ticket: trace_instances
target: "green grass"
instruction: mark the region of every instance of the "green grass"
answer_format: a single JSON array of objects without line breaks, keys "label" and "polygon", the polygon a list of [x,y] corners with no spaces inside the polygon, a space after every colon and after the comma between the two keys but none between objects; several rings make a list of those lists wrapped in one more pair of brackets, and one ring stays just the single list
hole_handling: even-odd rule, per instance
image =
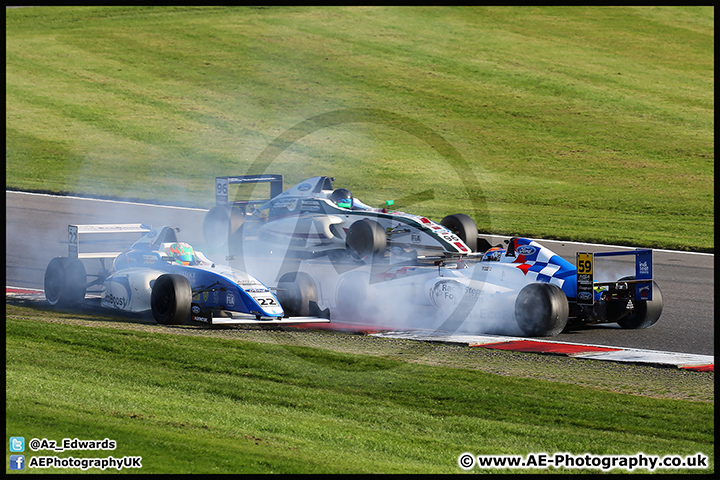
[{"label": "green grass", "polygon": [[[396,207],[439,220],[447,213],[468,212],[485,232],[705,251],[714,251],[714,11],[712,7],[458,7],[448,8],[422,7],[36,7],[6,11],[6,184],[12,188],[212,205],[214,176],[263,172],[284,174],[289,185],[314,175],[331,175],[367,203],[377,204],[427,190],[435,191],[434,199]],[[274,139],[310,118],[333,112],[352,112],[368,108],[394,116],[397,121],[348,121],[310,131],[266,165],[254,161]],[[444,138],[468,165],[463,169],[428,143],[428,135],[416,135],[404,127],[416,123]]]},{"label": "green grass", "polygon": [[692,455],[700,451],[710,458],[710,469],[695,472],[708,474],[714,470],[714,403],[642,397],[541,380],[503,376],[465,368],[425,365],[379,356],[359,355],[289,343],[259,343],[241,340],[182,335],[178,328],[146,332],[122,324],[86,326],[30,320],[16,309],[6,322],[6,436],[55,439],[115,439],[118,448],[110,452],[26,452],[27,457],[45,454],[66,457],[142,456],[142,473],[460,473],[456,458],[464,452],[487,455],[569,452],[603,454]]}]

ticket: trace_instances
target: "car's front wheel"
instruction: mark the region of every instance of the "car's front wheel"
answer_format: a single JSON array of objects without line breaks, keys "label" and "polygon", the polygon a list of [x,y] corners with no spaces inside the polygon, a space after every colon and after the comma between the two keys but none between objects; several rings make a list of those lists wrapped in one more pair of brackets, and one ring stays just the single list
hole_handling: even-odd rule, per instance
[{"label": "car's front wheel", "polygon": [[478,239],[478,229],[473,219],[469,216],[465,214],[455,214],[444,217],[440,222],[441,225],[447,228],[457,235],[473,252],[477,251]]},{"label": "car's front wheel", "polygon": [[190,318],[192,298],[192,289],[189,281],[185,276],[174,274],[163,274],[156,279],[153,285],[151,295],[151,308],[153,316],[158,323],[166,325],[174,325],[183,324]]},{"label": "car's front wheel", "polygon": [[318,292],[316,284],[310,275],[304,272],[287,272],[279,280],[277,288],[277,296],[286,316],[290,317],[295,316],[310,316],[310,302],[318,302]]}]

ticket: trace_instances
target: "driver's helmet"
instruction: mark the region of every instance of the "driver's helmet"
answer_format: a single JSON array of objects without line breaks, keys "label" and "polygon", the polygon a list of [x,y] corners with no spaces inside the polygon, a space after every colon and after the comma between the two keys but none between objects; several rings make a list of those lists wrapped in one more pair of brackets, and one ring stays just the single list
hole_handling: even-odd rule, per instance
[{"label": "driver's helmet", "polygon": [[483,257],[482,261],[501,261],[502,254],[506,252],[504,248],[498,247],[493,247],[486,252]]},{"label": "driver's helmet", "polygon": [[352,208],[353,202],[353,198],[352,193],[347,189],[343,188],[339,188],[334,190],[330,196],[330,200],[331,200],[338,206],[342,208]]},{"label": "driver's helmet", "polygon": [[176,263],[184,265],[188,265],[195,260],[195,256],[194,251],[192,246],[188,244],[183,242],[173,243],[168,249],[167,253],[173,260]]}]

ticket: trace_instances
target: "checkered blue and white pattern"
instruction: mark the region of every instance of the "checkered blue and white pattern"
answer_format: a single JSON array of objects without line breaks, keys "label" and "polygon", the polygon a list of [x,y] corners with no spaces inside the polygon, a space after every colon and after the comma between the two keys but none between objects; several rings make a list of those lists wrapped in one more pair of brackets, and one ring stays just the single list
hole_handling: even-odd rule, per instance
[{"label": "checkered blue and white pattern", "polygon": [[562,288],[568,297],[573,298],[577,296],[577,286],[574,280],[576,269],[574,265],[537,243],[528,239],[516,238],[514,247],[517,257],[505,257],[505,261],[515,264],[526,276],[530,275],[534,277],[534,281],[552,283]]}]

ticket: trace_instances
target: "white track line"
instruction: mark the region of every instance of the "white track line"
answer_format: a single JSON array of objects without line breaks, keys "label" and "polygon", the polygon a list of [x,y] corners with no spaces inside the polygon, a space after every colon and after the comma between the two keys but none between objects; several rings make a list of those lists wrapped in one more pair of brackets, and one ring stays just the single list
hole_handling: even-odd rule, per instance
[{"label": "white track line", "polygon": [[[10,191],[6,190],[6,192],[28,195],[62,198],[68,198],[82,200],[133,205],[156,207],[196,211],[208,211],[208,209],[191,207],[184,207],[168,205],[150,204],[116,200],[87,198],[68,195],[57,195],[40,193],[17,191]],[[633,250],[638,247],[632,247],[617,245],[609,245],[559,240],[543,239],[530,239],[545,243],[555,243],[568,244],[582,246],[598,247]],[[653,249],[653,251],[680,254],[708,256],[714,256],[713,253],[679,251],[660,249]],[[489,236],[506,239],[512,238],[510,236],[487,234]]]},{"label": "white track line", "polygon": [[175,209],[195,211],[208,211],[208,209],[191,207],[186,207],[167,205],[154,204],[134,202],[124,201],[119,200],[101,199],[90,198],[67,195],[56,195],[40,193],[16,191],[7,191],[5,192],[27,195],[48,197],[57,198],[63,198],[79,200],[101,202],[129,205],[146,206],[151,207]]}]

